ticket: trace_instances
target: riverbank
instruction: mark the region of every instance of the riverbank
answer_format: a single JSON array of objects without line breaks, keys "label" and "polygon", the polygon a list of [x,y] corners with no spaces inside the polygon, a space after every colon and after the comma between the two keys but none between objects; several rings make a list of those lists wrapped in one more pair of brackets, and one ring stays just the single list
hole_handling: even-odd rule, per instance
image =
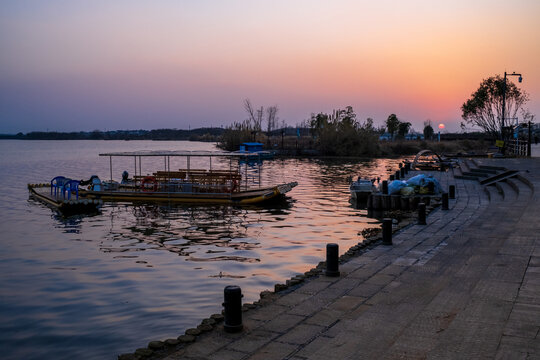
[{"label": "riverbank", "polygon": [[[245,306],[243,332],[235,334],[224,333],[222,325],[214,325],[214,329],[198,336],[184,335],[178,341],[196,341],[166,355],[162,352],[154,353],[153,358],[180,359],[252,359],[405,358],[489,358],[502,357],[522,358],[540,356],[540,284],[537,279],[540,268],[540,223],[536,220],[540,210],[538,195],[540,187],[540,161],[536,159],[481,159],[478,163],[501,166],[520,171],[531,183],[515,182],[515,188],[503,183],[501,192],[489,188],[487,193],[478,182],[453,178],[452,173],[435,173],[445,189],[450,183],[457,186],[457,198],[451,201],[449,210],[437,210],[428,217],[427,225],[412,225],[394,235],[394,245],[363,248],[362,253],[341,266],[341,276],[333,279],[319,274],[283,291],[265,294],[259,303]],[[210,329],[201,326],[198,332]]]}]

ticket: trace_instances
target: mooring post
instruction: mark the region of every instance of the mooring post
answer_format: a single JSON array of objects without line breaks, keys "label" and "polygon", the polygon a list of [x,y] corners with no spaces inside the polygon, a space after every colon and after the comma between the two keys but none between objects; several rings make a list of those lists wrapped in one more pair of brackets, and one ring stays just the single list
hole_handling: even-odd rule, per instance
[{"label": "mooring post", "polygon": [[450,185],[449,188],[449,198],[451,199],[455,199],[455,185]]},{"label": "mooring post", "polygon": [[383,245],[392,245],[392,219],[390,218],[385,218],[384,217],[382,226],[383,240]]},{"label": "mooring post", "polygon": [[382,195],[382,209],[385,210],[391,210],[391,200],[390,195]]},{"label": "mooring post", "polygon": [[426,204],[422,202],[418,204],[418,224],[421,225],[426,225]]},{"label": "mooring post", "polygon": [[402,167],[400,169],[400,176],[401,178],[405,178],[405,169],[406,168]]},{"label": "mooring post", "polygon": [[382,183],[382,194],[384,195],[388,195],[388,182],[387,180],[383,180]]},{"label": "mooring post", "polygon": [[241,300],[242,298],[241,289],[239,286],[231,285],[225,287],[224,292],[224,331],[233,333],[241,331],[243,329],[242,318],[242,307]]},{"label": "mooring post", "polygon": [[400,180],[400,170],[397,170],[395,173],[395,178],[396,180]]},{"label": "mooring post", "polygon": [[401,208],[401,195],[390,195],[391,207],[392,210],[400,210]]},{"label": "mooring post", "polygon": [[446,192],[442,194],[442,210],[449,210],[449,199],[448,192],[447,194]]},{"label": "mooring post", "polygon": [[372,206],[374,210],[381,210],[382,208],[382,195],[376,194],[372,194]]},{"label": "mooring post", "polygon": [[326,245],[326,269],[325,276],[336,277],[340,275],[339,268],[339,251],[338,244],[334,243],[330,243]]},{"label": "mooring post", "polygon": [[389,181],[394,181],[395,180],[395,176],[394,175],[390,175],[389,177]]}]

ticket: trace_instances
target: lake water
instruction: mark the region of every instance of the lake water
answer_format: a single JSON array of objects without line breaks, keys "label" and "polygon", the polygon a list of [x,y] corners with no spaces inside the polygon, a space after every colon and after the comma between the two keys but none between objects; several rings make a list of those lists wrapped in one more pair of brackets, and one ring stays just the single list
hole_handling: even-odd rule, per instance
[{"label": "lake water", "polygon": [[[0,179],[3,200],[0,205],[0,351],[3,359],[115,359],[118,354],[133,351],[151,341],[177,337],[209,315],[221,312],[224,286],[240,285],[246,303],[257,300],[260,292],[308,270],[325,258],[325,247],[328,242],[337,242],[342,253],[363,239],[358,233],[376,222],[349,204],[348,176],[386,177],[396,169],[399,160],[378,159],[370,161],[295,159],[265,161],[260,172],[262,183],[299,182],[284,202],[264,207],[134,205],[126,204],[105,204],[100,214],[66,219],[28,196],[27,183],[43,183],[58,175],[85,180],[95,173],[102,178],[109,178],[109,159],[97,155],[102,152],[148,150],[216,150],[215,144],[194,142],[110,141],[25,141],[1,140],[0,145]],[[124,169],[133,172],[133,159],[122,161],[114,159],[112,176],[118,181]],[[163,161],[157,158],[154,163],[143,160],[143,174],[162,169]],[[179,159],[171,162],[171,169],[186,167]],[[214,159],[212,166],[228,168],[228,164]],[[192,168],[206,165],[200,161],[191,164]],[[248,171],[258,177],[258,167]]]}]

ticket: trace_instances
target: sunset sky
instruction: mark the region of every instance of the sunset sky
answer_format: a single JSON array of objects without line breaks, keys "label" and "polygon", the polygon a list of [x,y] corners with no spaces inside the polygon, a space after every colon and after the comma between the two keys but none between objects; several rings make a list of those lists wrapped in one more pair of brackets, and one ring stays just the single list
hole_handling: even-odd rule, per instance
[{"label": "sunset sky", "polygon": [[368,1],[274,0],[270,1],[92,0],[28,0],[0,1],[0,133],[39,131],[59,131],[176,128],[183,129],[207,126],[224,126],[246,118],[242,103],[247,97],[257,106],[278,105],[280,119],[294,127],[312,114],[352,105],[361,121],[371,116],[380,126],[392,112],[421,132],[423,120],[431,119],[435,126],[444,122],[447,131],[458,131],[461,118],[460,107],[485,77],[515,71],[523,74],[523,83],[518,85],[531,95],[526,107],[540,118],[540,0]]}]

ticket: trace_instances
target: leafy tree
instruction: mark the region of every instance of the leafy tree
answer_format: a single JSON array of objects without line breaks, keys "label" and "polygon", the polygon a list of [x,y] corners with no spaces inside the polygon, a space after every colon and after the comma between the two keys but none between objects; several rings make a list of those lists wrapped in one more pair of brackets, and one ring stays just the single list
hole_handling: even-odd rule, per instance
[{"label": "leafy tree", "polygon": [[319,136],[323,129],[328,126],[329,122],[329,116],[326,114],[320,113],[316,115],[314,114],[311,115],[310,126],[310,130],[312,134],[312,136],[316,137]]},{"label": "leafy tree", "polygon": [[504,84],[504,79],[499,75],[483,80],[479,87],[462,106],[462,118],[468,123],[479,127],[492,136],[500,138],[502,128],[509,125],[511,119],[516,117],[517,112],[528,100],[528,94],[524,91],[520,90],[514,83],[507,79],[506,84],[506,105],[504,117],[502,111]]},{"label": "leafy tree", "polygon": [[423,135],[425,140],[431,139],[434,133],[434,130],[431,124],[431,120],[426,120],[424,123]]},{"label": "leafy tree", "polygon": [[398,130],[400,122],[395,114],[391,114],[388,118],[386,122],[386,124],[388,131],[392,136],[392,138],[394,137],[394,133]]},{"label": "leafy tree", "polygon": [[403,137],[408,133],[411,126],[411,123],[409,122],[399,122],[398,129],[398,135],[402,137]]},{"label": "leafy tree", "polygon": [[321,113],[316,115],[312,115],[311,126],[311,130],[317,134],[316,147],[322,155],[341,156],[370,156],[377,155],[379,151],[377,138],[377,134],[374,130],[372,121],[368,120],[361,125],[357,122],[355,113],[352,107],[348,106],[344,109],[340,109],[333,111],[330,115]]}]

